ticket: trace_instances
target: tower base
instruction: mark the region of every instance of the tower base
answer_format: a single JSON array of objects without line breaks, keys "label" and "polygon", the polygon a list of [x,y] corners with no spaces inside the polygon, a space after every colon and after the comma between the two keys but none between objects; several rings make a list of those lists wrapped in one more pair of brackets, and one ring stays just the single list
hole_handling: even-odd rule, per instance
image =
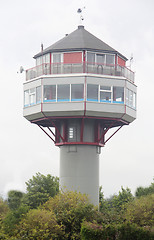
[{"label": "tower base", "polygon": [[99,205],[99,159],[100,147],[96,146],[84,145],[64,145],[60,147],[60,188],[64,191],[68,190],[71,191],[75,191],[87,194],[89,196],[90,202],[94,204],[95,205]]}]

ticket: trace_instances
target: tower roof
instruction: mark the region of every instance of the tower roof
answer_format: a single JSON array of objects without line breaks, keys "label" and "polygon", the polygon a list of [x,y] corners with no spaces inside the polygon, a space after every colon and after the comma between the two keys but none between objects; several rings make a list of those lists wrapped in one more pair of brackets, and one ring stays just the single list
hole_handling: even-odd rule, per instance
[{"label": "tower roof", "polygon": [[[86,30],[85,31],[84,26],[80,25],[77,29],[60,40],[53,44],[47,48],[43,50],[43,54],[49,53],[52,52],[78,51],[85,50],[101,52],[118,54],[123,58],[126,60],[128,59],[125,57],[117,51],[92,34]],[[36,58],[42,55],[42,51],[34,56],[34,58]]]}]

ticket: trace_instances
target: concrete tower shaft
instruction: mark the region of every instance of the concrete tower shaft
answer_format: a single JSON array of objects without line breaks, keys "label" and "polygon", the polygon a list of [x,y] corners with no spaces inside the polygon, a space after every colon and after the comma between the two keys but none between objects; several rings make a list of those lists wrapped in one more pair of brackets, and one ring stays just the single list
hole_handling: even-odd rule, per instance
[{"label": "concrete tower shaft", "polygon": [[88,194],[91,201],[94,205],[98,205],[99,203],[99,147],[95,146],[87,145],[65,145],[60,147],[60,188],[64,190],[70,190],[77,191],[79,192]]}]

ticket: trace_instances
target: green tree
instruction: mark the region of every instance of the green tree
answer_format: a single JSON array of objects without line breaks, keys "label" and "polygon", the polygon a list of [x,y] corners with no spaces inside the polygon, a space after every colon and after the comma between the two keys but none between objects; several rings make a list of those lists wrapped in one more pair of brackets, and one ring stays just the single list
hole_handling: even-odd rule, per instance
[{"label": "green tree", "polygon": [[152,183],[151,184],[149,187],[139,187],[136,189],[135,196],[138,197],[145,196],[150,194],[154,194],[154,182]]},{"label": "green tree", "polygon": [[125,213],[125,217],[128,222],[134,223],[142,227],[145,226],[149,226],[150,228],[154,227],[154,194],[150,194],[152,195],[143,196],[139,198],[137,198],[128,205]]},{"label": "green tree", "polygon": [[34,175],[27,183],[26,181],[27,188],[27,192],[24,197],[24,203],[25,203],[31,208],[36,208],[41,204],[45,203],[50,197],[54,197],[59,191],[59,179],[58,177],[54,177],[49,174],[46,176],[42,175],[44,174],[37,173],[35,177]]},{"label": "green tree", "polygon": [[20,204],[21,206],[22,199],[24,195],[24,193],[20,191],[14,190],[12,190],[8,192],[8,200],[7,198],[8,205],[11,210],[15,210],[15,209],[19,208]]},{"label": "green tree", "polygon": [[98,210],[94,208],[94,207],[89,201],[87,196],[83,194],[75,192],[67,192],[63,193],[60,193],[56,196],[54,198],[50,198],[50,200],[44,204],[43,208],[48,211],[53,211],[56,216],[57,222],[60,226],[62,224],[65,232],[64,239],[80,239],[80,234],[81,224],[84,219],[88,221],[92,221],[95,219],[96,221],[99,217],[99,215]]},{"label": "green tree", "polygon": [[31,209],[23,219],[17,227],[16,234],[17,239],[33,239],[40,240],[59,239],[64,239],[63,236],[64,235],[62,226],[61,225],[57,223],[56,216],[53,211],[48,211],[44,209],[38,209]]}]

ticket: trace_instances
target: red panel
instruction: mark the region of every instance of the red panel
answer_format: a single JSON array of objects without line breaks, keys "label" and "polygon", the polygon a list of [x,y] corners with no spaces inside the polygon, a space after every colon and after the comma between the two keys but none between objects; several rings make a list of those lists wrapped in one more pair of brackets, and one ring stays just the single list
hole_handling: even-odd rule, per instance
[{"label": "red panel", "polygon": [[126,63],[125,60],[124,60],[118,56],[118,64],[121,66],[125,66]]},{"label": "red panel", "polygon": [[82,52],[73,52],[71,53],[64,53],[64,63],[68,64],[69,63],[82,63]]}]

